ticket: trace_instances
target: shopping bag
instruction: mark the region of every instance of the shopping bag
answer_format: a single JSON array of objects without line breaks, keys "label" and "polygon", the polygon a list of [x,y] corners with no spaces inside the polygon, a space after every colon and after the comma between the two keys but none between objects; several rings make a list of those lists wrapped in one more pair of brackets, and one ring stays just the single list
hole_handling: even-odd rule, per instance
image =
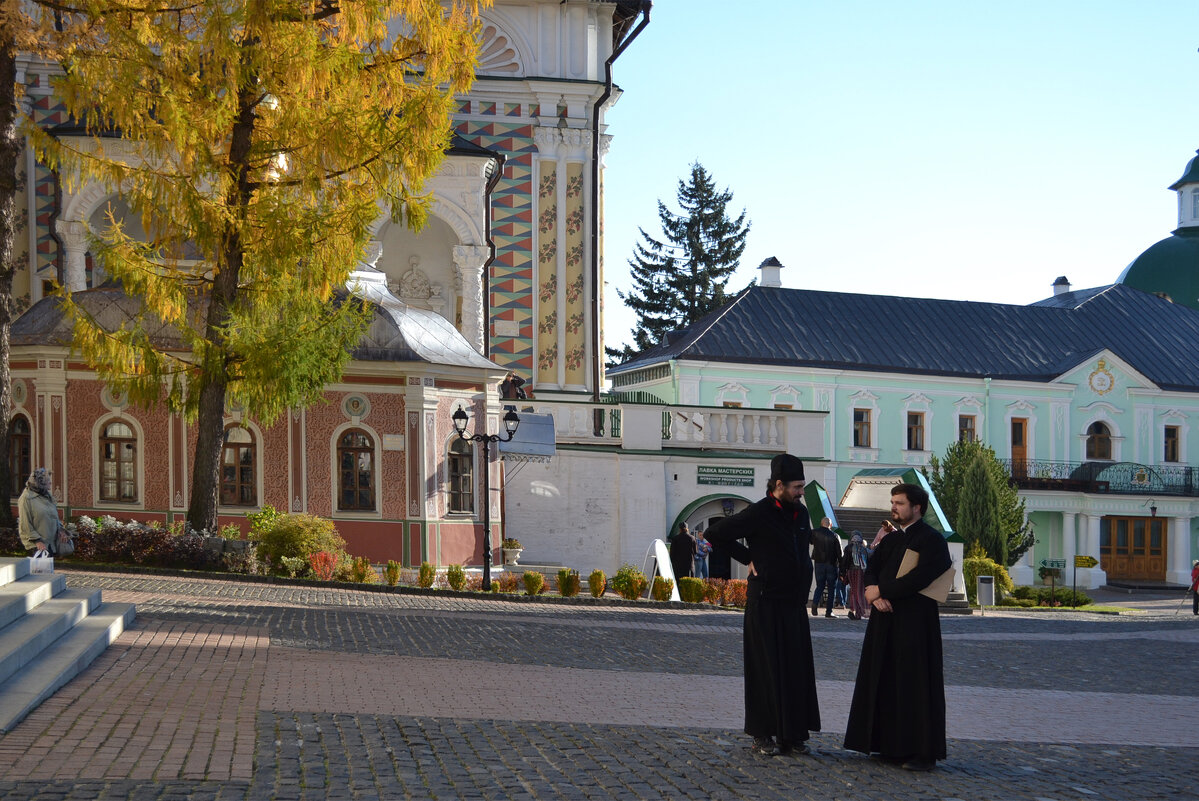
[{"label": "shopping bag", "polygon": [[30,559],[30,572],[34,574],[52,574],[54,571],[54,558],[50,556],[47,551],[38,551],[36,555]]},{"label": "shopping bag", "polygon": [[67,529],[60,524],[57,532],[55,546],[55,551],[58,556],[70,556],[75,552],[75,548],[72,537]]}]

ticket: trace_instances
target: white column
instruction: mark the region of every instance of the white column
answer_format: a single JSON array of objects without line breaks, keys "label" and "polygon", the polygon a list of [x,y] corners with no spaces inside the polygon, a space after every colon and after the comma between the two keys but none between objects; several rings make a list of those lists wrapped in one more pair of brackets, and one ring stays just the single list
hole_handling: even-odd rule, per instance
[{"label": "white column", "polygon": [[65,250],[65,271],[64,280],[68,291],[73,292],[86,290],[86,273],[87,229],[83,222],[58,220],[56,224],[56,231]]},{"label": "white column", "polygon": [[1169,562],[1165,581],[1176,584],[1189,584],[1193,556],[1190,549],[1191,539],[1190,534],[1191,518],[1187,516],[1180,516],[1169,519],[1167,546]]},{"label": "white column", "polygon": [[[1085,548],[1081,552],[1092,557],[1098,562],[1100,558],[1100,530],[1102,519],[1100,515],[1085,515]],[[1084,569],[1087,579],[1084,585],[1092,589],[1106,585],[1106,574],[1100,564],[1092,568]],[[1083,578],[1084,570],[1080,568],[1079,575],[1080,585],[1084,583]]]},{"label": "white column", "polygon": [[1072,513],[1063,513],[1062,518],[1063,522],[1062,537],[1062,557],[1065,561],[1065,567],[1063,571],[1063,581],[1069,582],[1071,575],[1076,548],[1075,540],[1076,532],[1076,515]]},{"label": "white column", "polygon": [[481,246],[461,245],[453,247],[453,258],[461,273],[463,306],[462,313],[462,333],[469,343],[480,353],[484,352],[486,326],[483,313],[484,265],[490,254],[488,248]]}]

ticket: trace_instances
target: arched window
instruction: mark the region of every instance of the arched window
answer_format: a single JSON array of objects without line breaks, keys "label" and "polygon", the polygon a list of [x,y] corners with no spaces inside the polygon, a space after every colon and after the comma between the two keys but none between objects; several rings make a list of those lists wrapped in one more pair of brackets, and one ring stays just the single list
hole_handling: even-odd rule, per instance
[{"label": "arched window", "polygon": [[257,506],[255,470],[256,460],[256,445],[251,431],[240,426],[232,425],[225,429],[221,469],[220,500],[221,505],[230,506]]},{"label": "arched window", "polygon": [[338,509],[345,511],[375,511],[375,488],[374,445],[373,440],[366,432],[356,429],[351,429],[343,433],[338,440],[337,459],[339,478]]},{"label": "arched window", "polygon": [[9,427],[9,451],[11,484],[11,495],[16,496],[20,495],[32,470],[32,454],[31,449],[32,443],[31,428],[28,420],[25,416],[17,414],[12,416]]},{"label": "arched window", "polygon": [[1086,460],[1112,460],[1112,446],[1110,430],[1107,425],[1101,422],[1095,422],[1088,426],[1086,444]]},{"label": "arched window", "polygon": [[449,486],[449,511],[456,513],[474,513],[473,447],[471,443],[455,436],[449,447],[448,460]]},{"label": "arched window", "polygon": [[103,428],[100,440],[100,501],[132,503],[137,501],[137,482],[136,471],[137,441],[136,436],[130,426],[121,422],[111,422]]}]

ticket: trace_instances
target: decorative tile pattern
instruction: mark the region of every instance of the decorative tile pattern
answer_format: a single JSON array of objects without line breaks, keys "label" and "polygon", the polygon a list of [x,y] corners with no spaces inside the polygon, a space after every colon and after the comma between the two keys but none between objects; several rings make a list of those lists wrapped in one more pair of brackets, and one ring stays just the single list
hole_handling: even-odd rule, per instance
[{"label": "decorative tile pattern", "polygon": [[538,188],[538,311],[539,320],[537,341],[538,359],[537,384],[558,384],[557,365],[557,306],[558,302],[557,255],[558,208],[557,203],[558,179],[556,161],[544,160],[540,164],[540,178]]},{"label": "decorative tile pattern", "polygon": [[504,154],[506,158],[504,172],[492,196],[492,235],[496,248],[496,258],[491,267],[490,284],[490,307],[492,320],[515,321],[519,331],[518,336],[496,336],[492,327],[490,333],[491,358],[499,364],[530,378],[533,374],[534,304],[533,262],[534,256],[532,158],[536,151],[531,125],[527,123],[458,120],[455,127],[456,133],[475,144]]},{"label": "decorative tile pattern", "polygon": [[586,333],[582,324],[586,302],[585,295],[584,237],[583,163],[570,163],[567,167],[566,202],[566,239],[564,245],[566,249],[566,330],[564,359],[566,368],[566,384],[571,385],[586,386],[585,345]]}]

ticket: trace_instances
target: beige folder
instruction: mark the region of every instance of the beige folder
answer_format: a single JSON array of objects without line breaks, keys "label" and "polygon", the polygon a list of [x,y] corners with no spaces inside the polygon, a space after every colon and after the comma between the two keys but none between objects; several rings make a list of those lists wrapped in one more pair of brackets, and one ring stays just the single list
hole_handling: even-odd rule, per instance
[{"label": "beige folder", "polygon": [[[951,567],[923,589],[919,593],[940,603],[944,603],[947,599],[948,595],[952,588],[955,574],[955,568]],[[919,553],[908,548],[904,554],[899,568],[896,575],[897,578],[902,577],[915,568],[919,560]]]}]

